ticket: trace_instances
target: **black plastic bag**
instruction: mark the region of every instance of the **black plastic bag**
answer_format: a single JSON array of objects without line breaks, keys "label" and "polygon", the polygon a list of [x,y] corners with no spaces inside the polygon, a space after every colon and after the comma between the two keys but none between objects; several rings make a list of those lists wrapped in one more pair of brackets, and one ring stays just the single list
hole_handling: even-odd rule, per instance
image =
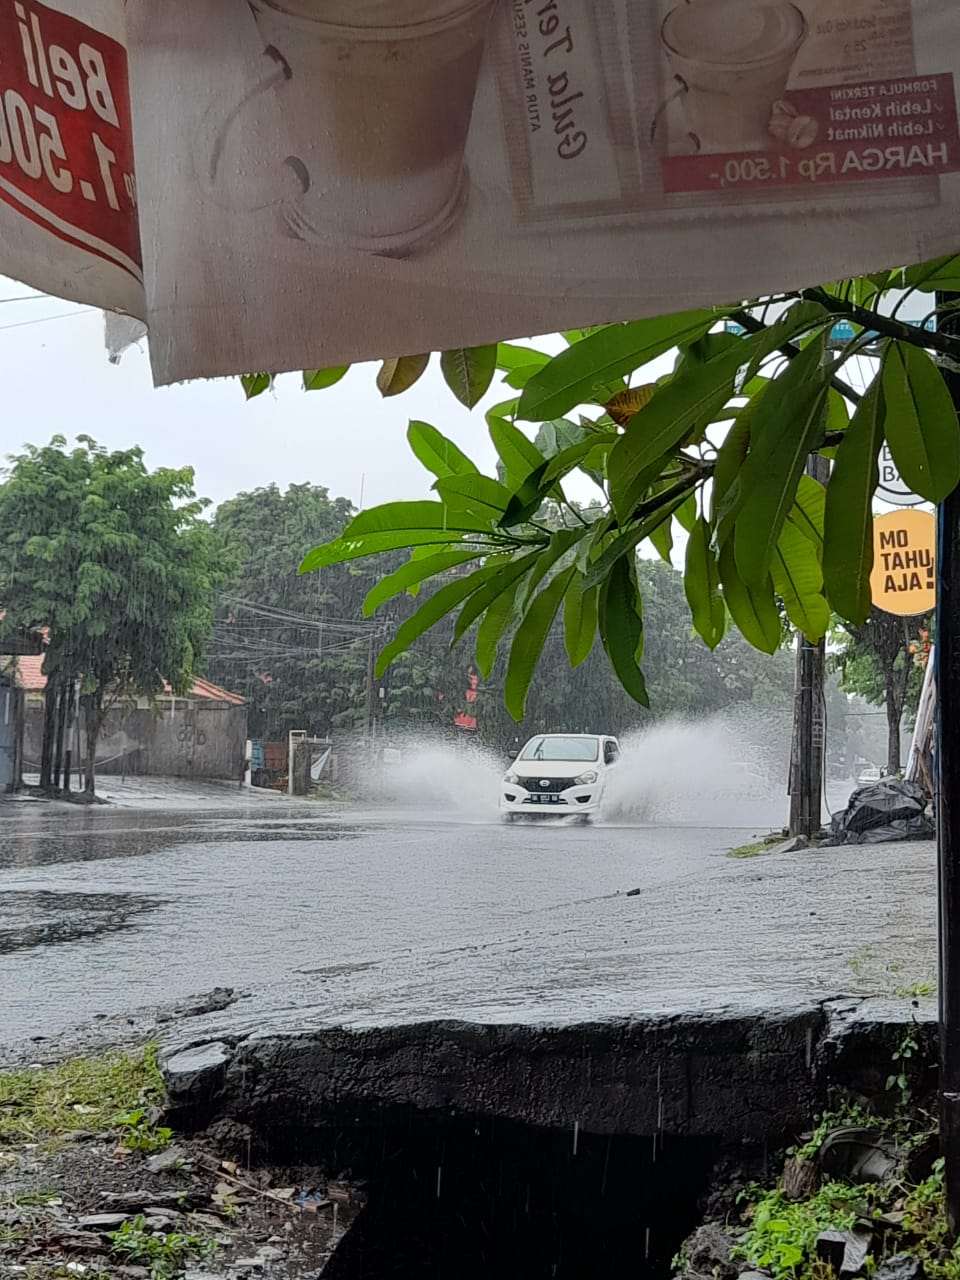
[{"label": "black plastic bag", "polygon": [[891,842],[934,838],[934,823],[927,811],[927,799],[923,790],[914,784],[897,778],[889,777],[853,792],[845,810],[833,815],[829,837],[820,843],[827,846]]}]

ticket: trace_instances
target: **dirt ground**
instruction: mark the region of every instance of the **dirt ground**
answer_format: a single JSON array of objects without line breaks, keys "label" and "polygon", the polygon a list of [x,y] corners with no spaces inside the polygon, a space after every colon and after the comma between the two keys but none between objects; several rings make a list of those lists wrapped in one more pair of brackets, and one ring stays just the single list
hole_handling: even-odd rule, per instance
[{"label": "dirt ground", "polygon": [[[111,1078],[88,1062],[115,1062],[117,1054],[84,1063],[22,1069],[0,1077],[0,1277],[57,1280],[80,1276],[130,1280],[214,1280],[312,1280],[322,1274],[363,1204],[363,1189],[310,1168],[246,1168],[247,1135],[241,1127],[224,1123],[197,1137],[180,1137],[163,1125],[162,1109],[142,1094],[129,1098],[137,1110],[116,1112],[117,1091]],[[138,1065],[141,1060],[129,1055],[123,1060]],[[89,1116],[90,1129],[80,1127]],[[114,1119],[104,1127],[105,1114]]]}]

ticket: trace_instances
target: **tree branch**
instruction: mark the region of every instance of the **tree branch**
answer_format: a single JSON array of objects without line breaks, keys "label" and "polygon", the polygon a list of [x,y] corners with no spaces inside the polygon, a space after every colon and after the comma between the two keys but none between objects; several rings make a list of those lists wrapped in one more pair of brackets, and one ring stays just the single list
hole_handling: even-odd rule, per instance
[{"label": "tree branch", "polygon": [[849,319],[866,329],[892,339],[937,352],[960,363],[960,338],[937,331],[921,329],[877,312],[835,298],[822,288],[803,290],[803,296],[818,302],[835,316]]},{"label": "tree branch", "polygon": [[[765,331],[769,326],[753,317],[748,311],[742,310],[730,313],[730,318],[740,325],[750,333],[757,333]],[[849,384],[836,376],[832,376],[830,386],[845,398],[850,400],[854,403],[859,403],[862,397],[862,393],[858,392]],[[793,360],[801,354],[801,349],[792,343],[785,343],[778,348],[779,353],[789,360]]]}]

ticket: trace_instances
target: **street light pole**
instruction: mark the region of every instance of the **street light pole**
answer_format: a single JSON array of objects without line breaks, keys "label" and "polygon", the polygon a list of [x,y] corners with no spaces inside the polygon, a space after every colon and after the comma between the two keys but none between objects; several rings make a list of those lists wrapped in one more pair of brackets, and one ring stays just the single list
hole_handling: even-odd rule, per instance
[{"label": "street light pole", "polygon": [[[938,562],[937,635],[934,660],[937,697],[937,754],[936,766],[939,891],[940,1141],[945,1164],[946,1212],[951,1235],[960,1234],[960,687],[956,678],[960,670],[960,492],[954,491],[938,508]],[[944,303],[956,301],[959,295],[937,293],[941,329],[958,332],[956,315],[943,312]],[[954,403],[960,413],[960,375],[944,366],[942,373]]]}]

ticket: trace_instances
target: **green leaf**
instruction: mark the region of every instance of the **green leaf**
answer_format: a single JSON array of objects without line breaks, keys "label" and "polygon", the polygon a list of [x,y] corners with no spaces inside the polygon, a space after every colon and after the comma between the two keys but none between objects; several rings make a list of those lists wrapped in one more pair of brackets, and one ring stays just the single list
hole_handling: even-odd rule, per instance
[{"label": "green leaf", "polygon": [[476,664],[484,679],[489,678],[495,664],[497,653],[501,639],[513,616],[515,600],[519,583],[519,579],[497,596],[484,613],[477,631],[476,648]]},{"label": "green leaf", "polygon": [[748,587],[742,580],[737,570],[732,541],[728,540],[719,550],[719,572],[726,605],[734,622],[741,633],[754,648],[769,654],[775,653],[780,646],[782,638],[782,621],[776,604],[772,579],[769,575],[761,587]]},{"label": "green leaf", "polygon": [[383,397],[390,397],[403,393],[416,383],[428,366],[430,358],[429,354],[400,357],[384,360],[377,375],[376,384]]},{"label": "green leaf", "polygon": [[477,468],[456,445],[431,425],[421,421],[411,421],[408,428],[407,437],[410,447],[418,459],[428,471],[438,478],[444,478],[451,475],[477,474]]},{"label": "green leaf", "polygon": [[[573,469],[573,464],[567,465],[567,461],[575,456],[567,452],[586,444],[600,445],[612,437],[614,441],[619,438],[616,432],[598,428],[596,424],[582,422],[578,425],[567,419],[557,419],[542,424],[535,441],[543,456],[552,461],[566,455],[563,462],[558,461],[555,469],[550,471],[551,478]],[[592,449],[588,449],[576,456],[576,464],[602,488],[605,478],[603,470],[594,467],[590,461]]]},{"label": "green leaf", "polygon": [[502,401],[492,407],[486,411],[486,417],[488,424],[495,419],[512,419],[515,415],[519,401],[517,397],[509,400]]},{"label": "green leaf", "polygon": [[274,375],[267,373],[256,373],[252,374],[241,375],[240,380],[247,400],[257,397],[269,389],[272,385]]},{"label": "green leaf", "polygon": [[599,587],[585,587],[581,575],[576,575],[571,582],[564,599],[564,622],[565,644],[571,667],[575,669],[583,663],[592,651],[598,623],[598,603]]},{"label": "green leaf", "polygon": [[421,558],[412,559],[382,579],[368,592],[363,604],[363,615],[368,618],[383,603],[433,577],[460,565],[482,557],[487,553],[481,549],[448,551]]},{"label": "green leaf", "polygon": [[735,526],[735,551],[739,573],[746,583],[760,586],[766,579],[788,512],[794,503],[798,484],[809,454],[821,442],[831,370],[823,367],[824,341],[822,335],[809,343],[780,376],[762,393],[750,423],[750,448],[740,474],[741,505]]},{"label": "green leaf", "polygon": [[590,402],[598,390],[604,393],[599,403],[606,403],[611,382],[638,368],[677,345],[693,340],[707,332],[720,315],[707,309],[626,324],[606,326],[553,357],[524,387],[518,410],[520,418],[538,421],[559,417],[579,404]]},{"label": "green leaf", "polygon": [[816,551],[810,541],[793,524],[787,523],[783,529],[771,562],[771,574],[774,586],[783,601],[789,619],[806,637],[811,643],[816,644],[823,638],[830,626],[830,608],[822,593],[823,581],[822,571]]},{"label": "green leaf", "polygon": [[599,628],[602,643],[619,681],[630,696],[642,706],[649,707],[649,700],[638,657],[643,645],[643,625],[631,554],[617,560],[601,587],[599,601]]},{"label": "green leaf", "polygon": [[492,521],[499,521],[513,496],[508,488],[492,478],[479,474],[449,476],[437,480],[433,487],[453,512],[464,511]]},{"label": "green leaf", "polygon": [[488,390],[497,367],[497,344],[469,348],[458,348],[443,352],[441,356],[441,368],[445,381],[458,400],[468,408],[473,408]]},{"label": "green leaf", "polygon": [[710,649],[715,649],[723,638],[726,624],[726,610],[720,591],[720,575],[716,557],[711,546],[712,529],[701,517],[696,523],[688,539],[684,578],[684,590],[690,607],[695,629]]},{"label": "green leaf", "polygon": [[301,574],[331,565],[380,554],[387,551],[404,550],[427,545],[448,546],[454,539],[450,532],[428,528],[388,530],[350,537],[344,536],[315,548],[306,554],[299,568]]},{"label": "green leaf", "polygon": [[960,255],[948,255],[923,264],[912,266],[902,273],[902,281],[895,281],[895,286],[926,292],[941,290],[945,292],[960,292]]},{"label": "green leaf", "polygon": [[671,522],[667,519],[650,532],[650,542],[665,563],[672,565],[673,536]]},{"label": "green leaf", "polygon": [[859,403],[842,442],[838,448],[831,479],[826,491],[824,528],[823,571],[827,598],[834,609],[842,618],[861,626],[870,614],[872,603],[870,580],[874,558],[872,502],[879,480],[878,459],[884,436],[884,410],[880,380],[876,378]]},{"label": "green leaf", "polygon": [[311,370],[303,371],[302,376],[303,391],[309,391],[320,390],[328,388],[339,382],[349,370],[350,366],[346,365],[319,370]]},{"label": "green leaf", "polygon": [[765,331],[756,335],[758,342],[744,373],[744,384],[749,383],[757,374],[764,359],[818,325],[830,321],[830,315],[820,302],[808,300],[799,300],[782,313]]},{"label": "green leaf", "polygon": [[527,599],[538,587],[548,572],[570,551],[592,531],[587,527],[581,526],[570,529],[560,529],[552,532],[548,543],[537,555],[537,561],[527,583],[522,587]]},{"label": "green leaf", "polygon": [[649,483],[649,468],[676,448],[696,428],[705,426],[734,393],[734,380],[738,370],[749,356],[751,339],[743,339],[708,363],[685,362],[672,379],[658,390],[649,403],[633,417],[609,458],[610,492],[614,509],[621,518],[626,518],[641,499]]},{"label": "green leaf", "polygon": [[508,478],[516,489],[530,474],[544,463],[544,457],[529,438],[511,422],[501,417],[492,418],[488,415],[488,429],[495,448],[503,464]]},{"label": "green leaf", "polygon": [[497,349],[497,368],[508,372],[518,369],[531,367],[536,368],[541,368],[551,359],[548,354],[532,348],[508,342],[499,342]]},{"label": "green leaf", "polygon": [[902,478],[915,493],[931,502],[939,503],[952,492],[960,481],[960,423],[948,389],[935,363],[925,350],[894,340],[888,343],[884,352],[880,375],[885,414],[886,437],[894,460]]},{"label": "green leaf", "polygon": [[[738,416],[727,433],[718,451],[714,472],[712,494],[712,519],[719,524],[726,508],[735,506],[739,493],[739,475],[748,451],[750,436],[750,412]],[[763,395],[765,388],[756,394]],[[729,503],[725,500],[729,497],[733,500]]]},{"label": "green leaf", "polygon": [[554,481],[566,475],[583,464],[583,470],[593,476],[600,474],[607,453],[620,437],[617,432],[591,432],[587,438],[562,449],[551,458],[542,470],[541,485],[548,486]]},{"label": "green leaf", "polygon": [[691,532],[697,518],[697,507],[695,494],[690,493],[676,510],[675,517],[680,525],[687,533]]},{"label": "green leaf", "polygon": [[416,640],[485,583],[501,567],[497,564],[485,566],[467,577],[459,579],[439,589],[422,604],[415,614],[401,625],[392,641],[385,646],[377,659],[376,674],[378,679],[394,659],[409,648]]},{"label": "green leaf", "polygon": [[509,560],[505,563],[500,559],[496,572],[465,603],[457,619],[454,635],[454,644],[458,641],[477,618],[495,603],[498,598],[507,591],[511,591],[511,601],[515,596],[521,577],[535,566],[540,557],[541,552],[533,552]]},{"label": "green leaf", "polygon": [[[641,521],[630,525],[612,541],[586,571],[587,586],[599,584],[610,573],[618,560],[631,552],[646,538],[651,537],[657,527],[671,518],[673,514],[684,506],[687,500],[687,495],[679,495],[661,507],[653,511]],[[605,531],[602,525],[596,527],[596,534],[602,537]]]},{"label": "green leaf", "polygon": [[383,504],[358,513],[350,522],[341,535],[343,542],[363,534],[402,530],[433,529],[450,533],[449,541],[455,541],[460,533],[489,533],[489,524],[483,519],[476,519],[462,512],[452,512],[442,501],[416,500]]},{"label": "green leaf", "polygon": [[537,663],[561,602],[576,572],[572,568],[559,574],[530,603],[518,628],[511,647],[505,683],[505,703],[510,714],[517,721],[522,720],[528,691]]},{"label": "green leaf", "polygon": [[817,550],[818,556],[822,554],[826,492],[823,485],[809,475],[802,474],[799,481],[794,505],[788,514],[788,520],[796,526],[813,544]]}]

